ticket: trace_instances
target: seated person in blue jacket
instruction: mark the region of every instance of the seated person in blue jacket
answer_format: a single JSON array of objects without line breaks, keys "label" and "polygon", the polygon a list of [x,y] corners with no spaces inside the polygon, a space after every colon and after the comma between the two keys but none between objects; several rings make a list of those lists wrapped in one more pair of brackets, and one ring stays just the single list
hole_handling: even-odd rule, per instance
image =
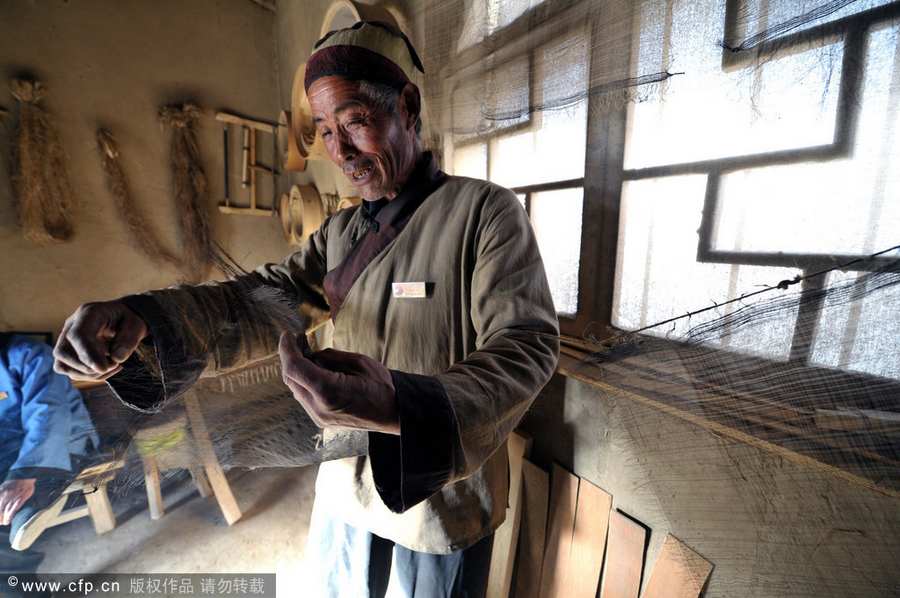
[{"label": "seated person in blue jacket", "polygon": [[0,571],[15,571],[26,572],[35,570],[44,555],[27,549],[62,507],[65,500],[59,497],[62,489],[77,473],[75,465],[100,443],[80,394],[66,377],[54,372],[52,350],[48,345],[20,335],[0,334],[0,481],[0,526],[9,526],[9,541],[0,533]]}]

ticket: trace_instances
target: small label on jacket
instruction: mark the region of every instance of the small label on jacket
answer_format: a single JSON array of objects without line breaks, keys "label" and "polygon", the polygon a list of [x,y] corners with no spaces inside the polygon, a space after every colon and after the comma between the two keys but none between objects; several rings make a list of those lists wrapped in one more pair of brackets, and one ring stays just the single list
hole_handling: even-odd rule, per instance
[{"label": "small label on jacket", "polygon": [[8,396],[7,392],[3,391],[0,391],[0,400],[6,399]]},{"label": "small label on jacket", "polygon": [[392,293],[394,298],[423,298],[427,297],[426,282],[396,282],[392,284]]}]

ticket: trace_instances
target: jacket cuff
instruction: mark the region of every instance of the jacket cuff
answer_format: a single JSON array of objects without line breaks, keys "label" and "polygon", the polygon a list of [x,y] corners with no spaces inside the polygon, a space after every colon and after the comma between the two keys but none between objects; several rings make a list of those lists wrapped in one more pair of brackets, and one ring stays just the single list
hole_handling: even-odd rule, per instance
[{"label": "jacket cuff", "polygon": [[446,391],[437,378],[391,370],[397,401],[401,432],[399,436],[369,431],[369,456],[376,488],[385,505],[394,513],[401,513],[433,495],[448,483],[454,470],[453,448],[458,436],[458,425]]},{"label": "jacket cuff", "polygon": [[120,299],[125,305],[143,319],[148,329],[148,336],[137,350],[124,362],[122,371],[107,380],[107,384],[120,401],[127,406],[142,412],[151,413],[159,411],[164,404],[194,384],[203,370],[203,364],[188,358],[180,334],[155,300],[150,295],[131,295]]}]

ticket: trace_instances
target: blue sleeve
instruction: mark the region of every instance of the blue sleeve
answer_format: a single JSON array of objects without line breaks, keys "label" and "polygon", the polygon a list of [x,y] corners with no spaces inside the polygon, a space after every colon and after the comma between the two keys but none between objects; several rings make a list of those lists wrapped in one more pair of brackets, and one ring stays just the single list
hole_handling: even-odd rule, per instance
[{"label": "blue sleeve", "polygon": [[69,398],[72,388],[69,379],[53,371],[52,367],[53,361],[51,349],[44,345],[33,344],[21,347],[14,358],[19,362],[19,369],[22,373],[22,392],[21,419],[24,436],[18,457],[10,469],[10,477],[17,477],[15,471],[35,468],[65,470],[71,470],[69,447],[72,415]]}]

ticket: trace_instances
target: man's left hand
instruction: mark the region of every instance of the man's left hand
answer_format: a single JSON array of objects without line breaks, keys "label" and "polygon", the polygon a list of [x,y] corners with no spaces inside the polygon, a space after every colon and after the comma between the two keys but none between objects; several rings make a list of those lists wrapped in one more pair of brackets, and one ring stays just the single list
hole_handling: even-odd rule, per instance
[{"label": "man's left hand", "polygon": [[25,503],[34,494],[36,479],[30,478],[28,479],[18,479],[5,481],[0,486],[0,525],[10,525],[12,519],[15,514]]},{"label": "man's left hand", "polygon": [[365,355],[328,349],[315,353],[310,353],[305,334],[293,335],[285,333],[280,338],[279,353],[281,360],[283,380],[316,424],[321,428],[332,427],[360,429],[395,434],[400,433],[396,396],[390,372],[383,364]]}]

